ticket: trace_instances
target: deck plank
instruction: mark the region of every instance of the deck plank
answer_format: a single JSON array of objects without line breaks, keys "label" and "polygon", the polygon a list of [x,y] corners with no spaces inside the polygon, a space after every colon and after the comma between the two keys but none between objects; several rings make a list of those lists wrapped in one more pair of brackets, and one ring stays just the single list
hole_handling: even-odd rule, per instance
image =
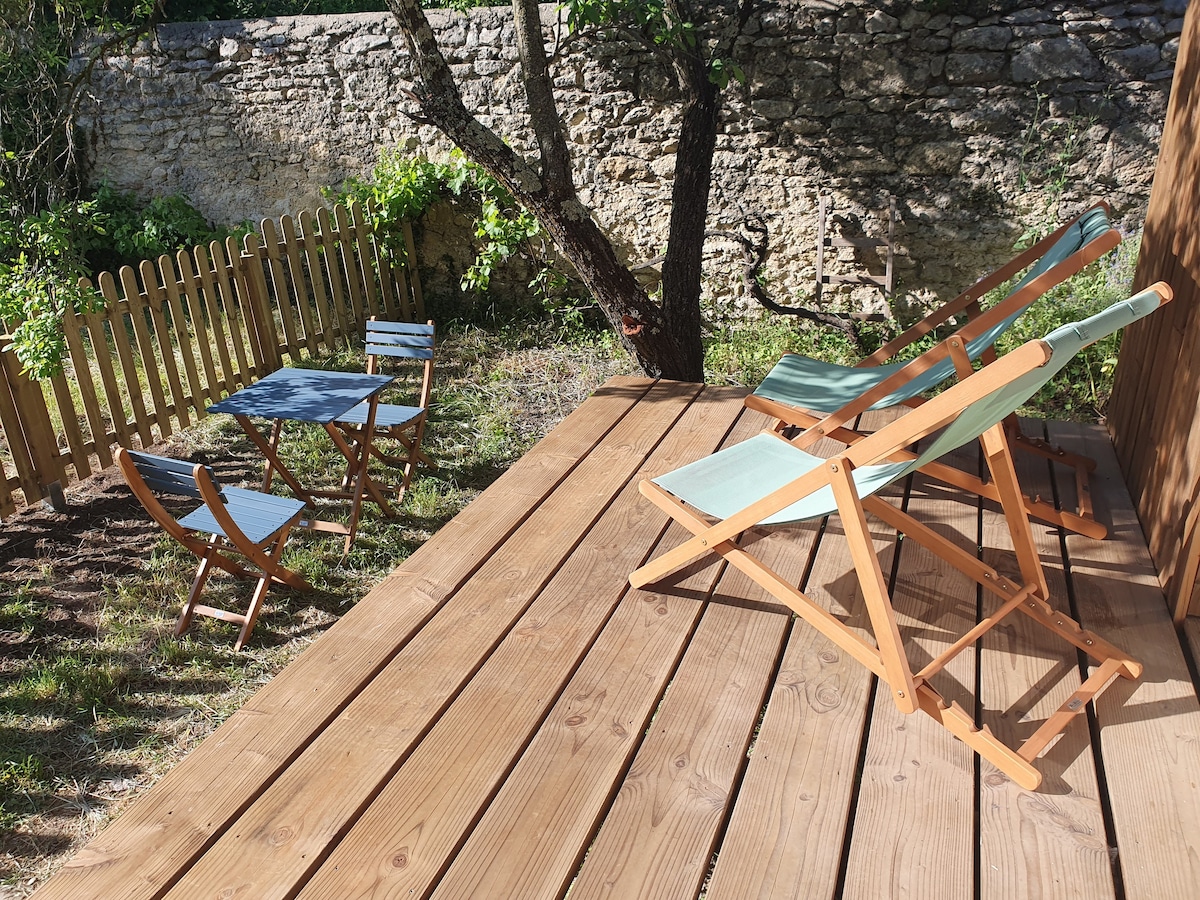
[{"label": "deck plank", "polygon": [[1130,900],[1182,900],[1195,897],[1200,878],[1200,703],[1131,502],[1120,475],[1110,442],[1101,427],[1050,422],[1050,437],[1067,449],[1095,458],[1099,464],[1091,485],[1097,516],[1111,523],[1110,538],[1101,542],[1067,535],[1071,578],[1082,622],[1145,664],[1145,672],[1137,682],[1119,680],[1098,700],[1096,712],[1125,896]]},{"label": "deck plank", "polygon": [[[919,711],[907,716],[896,708],[889,685],[877,682],[869,738],[843,896],[868,900],[881,897],[904,896],[958,900],[973,893],[974,795],[974,755],[932,719]],[[919,669],[975,624],[976,584],[913,541],[905,541],[899,553],[898,577],[891,596],[912,669]],[[971,552],[975,549],[977,513],[974,504],[960,494],[951,496],[917,473],[909,494],[908,513]],[[973,649],[967,649],[932,679],[947,700],[965,701],[974,691],[976,658]]]},{"label": "deck plank", "polygon": [[[625,779],[570,892],[572,897],[623,896],[677,898],[695,896],[702,886],[721,827],[735,798],[741,798],[737,783],[791,623],[791,612],[740,570],[727,567],[646,739]],[[819,522],[755,532],[748,549],[786,580],[800,584],[819,535]]]},{"label": "deck plank", "polygon": [[571,890],[571,896],[587,900],[604,897],[673,898],[694,897],[700,889],[708,869],[713,846],[770,683],[789,620],[786,615],[720,603],[710,603],[639,752]]},{"label": "deck plank", "polygon": [[[299,896],[349,898],[383,894],[425,896],[534,734],[574,670],[627,590],[627,577],[666,526],[664,519],[638,500],[637,483],[641,476],[710,451],[727,429],[737,407],[700,401],[693,403],[669,437],[644,464],[524,617],[347,835]],[[670,635],[677,630],[682,645],[697,613],[678,607],[646,621],[646,606],[635,615],[633,642],[646,641],[673,659],[681,650],[669,648]],[[638,733],[639,721],[629,721],[625,741]],[[700,574],[707,585],[715,576],[715,570]],[[664,664],[658,656],[648,662],[651,667]]]},{"label": "deck plank", "polygon": [[362,811],[495,646],[567,558],[579,540],[698,392],[697,386],[661,381],[607,435],[518,529],[311,744],[165,896],[170,898],[209,897],[225,888],[259,900],[290,896],[332,849],[330,844]]},{"label": "deck plank", "polygon": [[641,401],[651,385],[645,380],[621,378],[606,384],[372,592],[370,601],[357,604],[287,668],[287,677],[270,681],[213,734],[69,862],[37,894],[39,900],[122,897],[131,900],[156,899],[286,767],[476,569],[605,435]]},{"label": "deck plank", "polygon": [[[980,900],[1007,900],[1014,897],[1083,897],[1094,900],[1116,896],[1104,822],[1086,718],[1081,716],[1035,763],[1044,780],[1038,792],[1023,790],[986,761],[981,761],[980,797]],[[1081,684],[1076,649],[1019,613],[1014,613],[983,638],[981,649],[981,685],[982,721],[1002,740],[1015,748]],[[1069,614],[1067,584],[1063,569],[1059,528],[1032,521],[1034,539],[1048,583],[1051,604]],[[1010,531],[999,508],[988,502],[983,510],[983,560],[1007,576],[1020,582]],[[1014,454],[1019,480],[1025,490],[1049,499],[1054,494],[1047,460],[1029,453]],[[1042,435],[1041,422],[1025,422],[1026,433]],[[984,615],[989,614],[997,605],[985,597]]]},{"label": "deck plank", "polygon": [[[803,621],[794,621],[784,657],[750,756],[746,774],[706,892],[706,900],[793,899],[814,900],[835,895],[849,821],[850,805],[857,787],[857,770],[874,678],[860,663]],[[836,521],[821,539],[803,591],[868,640],[874,640],[846,542]],[[872,531],[884,573],[891,571],[896,536],[885,528]],[[884,494],[898,504],[903,498],[903,485],[894,485]],[[889,418],[873,412],[869,420],[877,426]]]},{"label": "deck plank", "polygon": [[[720,569],[707,560],[689,570],[691,574],[662,592],[636,592],[625,597],[524,754],[440,881],[435,897],[552,896],[572,879],[601,814],[611,801],[615,782],[628,767],[671,674],[682,655]],[[687,442],[647,467],[647,474],[660,474],[712,451],[725,428],[715,426],[740,408],[741,391],[707,388],[704,401],[693,405],[694,428],[701,440]],[[621,554],[622,581],[647,555],[640,547]],[[653,520],[665,525],[666,517],[639,496],[630,502]],[[757,429],[742,416],[727,440],[738,441]],[[673,525],[658,547],[673,547],[685,538],[683,528]],[[719,396],[725,399],[725,412],[718,417],[712,401]]]}]

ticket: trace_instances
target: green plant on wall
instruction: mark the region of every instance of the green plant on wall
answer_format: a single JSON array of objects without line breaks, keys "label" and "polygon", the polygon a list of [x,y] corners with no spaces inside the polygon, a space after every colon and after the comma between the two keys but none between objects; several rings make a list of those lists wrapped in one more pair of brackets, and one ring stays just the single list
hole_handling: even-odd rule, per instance
[{"label": "green plant on wall", "polygon": [[422,156],[411,156],[398,151],[384,150],[368,178],[348,178],[340,191],[326,191],[327,197],[343,204],[356,200],[370,211],[371,222],[387,253],[402,258],[405,252],[403,223],[415,221],[437,202],[452,199],[471,204],[474,212],[473,232],[478,241],[475,258],[461,276],[460,288],[480,295],[488,292],[493,274],[502,263],[518,254],[533,262],[537,272],[528,286],[549,310],[561,313],[569,320],[579,314],[578,304],[563,301],[569,294],[569,279],[563,273],[541,261],[547,252],[539,222],[493,177],[455,150],[446,161],[434,162]]},{"label": "green plant on wall", "polygon": [[1028,246],[1057,227],[1061,211],[1061,202],[1071,183],[1071,170],[1086,156],[1090,129],[1095,125],[1095,117],[1075,115],[1065,118],[1053,118],[1048,115],[1048,96],[1035,88],[1035,107],[1029,123],[1024,132],[1018,164],[1018,184],[1023,193],[1040,192],[1043,205],[1038,220],[1029,227],[1017,243],[1018,250]]}]

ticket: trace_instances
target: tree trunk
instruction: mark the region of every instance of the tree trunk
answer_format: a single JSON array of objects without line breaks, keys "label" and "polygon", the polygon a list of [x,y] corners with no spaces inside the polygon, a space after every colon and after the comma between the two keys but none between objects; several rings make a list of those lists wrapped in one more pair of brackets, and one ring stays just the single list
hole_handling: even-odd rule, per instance
[{"label": "tree trunk", "polygon": [[[662,272],[662,307],[668,330],[677,336],[689,355],[685,365],[689,380],[703,381],[703,351],[701,337],[700,297],[704,244],[714,156],[721,104],[720,88],[709,78],[707,62],[697,49],[682,45],[675,49],[674,67],[684,98],[684,105],[676,157],[667,247]],[[682,18],[687,11],[675,9],[675,14]]]},{"label": "tree trunk", "polygon": [[416,96],[422,116],[445,133],[472,159],[500,181],[522,205],[530,210],[574,267],[623,342],[649,376],[700,382],[703,377],[698,305],[693,328],[688,323],[689,316],[678,313],[670,318],[651,301],[630,272],[620,262],[611,244],[577,196],[547,68],[537,3],[532,0],[512,0],[526,91],[531,109],[531,124],[541,152],[540,172],[467,111],[418,0],[387,0],[398,22],[413,60]]}]

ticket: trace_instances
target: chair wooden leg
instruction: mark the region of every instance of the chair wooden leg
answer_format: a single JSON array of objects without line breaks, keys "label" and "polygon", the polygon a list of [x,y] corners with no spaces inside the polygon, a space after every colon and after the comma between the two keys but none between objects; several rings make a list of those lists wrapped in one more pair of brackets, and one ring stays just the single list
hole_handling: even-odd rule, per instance
[{"label": "chair wooden leg", "polygon": [[843,458],[836,458],[826,463],[839,513],[882,660],[893,700],[901,712],[913,713],[918,704],[912,671],[904,651],[894,611],[877,556],[871,544],[870,534],[861,502],[850,474],[849,463]]},{"label": "chair wooden leg", "polygon": [[[272,565],[272,569],[265,569],[252,595],[242,628],[234,647],[235,651],[240,651],[247,642],[261,611],[268,590],[272,582],[281,580],[275,573],[280,571],[279,561],[282,555],[290,528],[285,526],[279,533],[267,557]],[[296,576],[301,585],[307,586],[306,582]]]},{"label": "chair wooden leg", "polygon": [[978,727],[971,716],[956,703],[948,703],[929,684],[921,684],[917,691],[921,710],[929,715],[980,756],[989,761],[1021,787],[1027,790],[1036,790],[1040,785],[1042,776],[1031,762],[999,740],[987,726]]},{"label": "chair wooden leg", "polygon": [[234,646],[235,651],[239,651],[244,647],[248,640],[261,610],[267,592],[271,583],[271,577],[265,574],[258,582],[252,595],[249,606],[237,639]]},{"label": "chair wooden leg", "polygon": [[[213,558],[216,552],[216,548],[211,545],[202,556],[194,579],[179,616],[174,633],[174,637],[181,637],[190,624],[195,613],[203,588],[213,571]],[[213,535],[211,540],[215,543],[219,540],[219,536]]]}]

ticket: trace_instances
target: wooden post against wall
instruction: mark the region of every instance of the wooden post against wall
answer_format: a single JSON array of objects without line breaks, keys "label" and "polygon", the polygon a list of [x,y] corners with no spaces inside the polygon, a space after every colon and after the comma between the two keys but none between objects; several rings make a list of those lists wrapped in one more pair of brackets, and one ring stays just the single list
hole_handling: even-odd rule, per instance
[{"label": "wooden post against wall", "polygon": [[1117,454],[1177,622],[1187,614],[1200,615],[1200,604],[1195,601],[1200,554],[1197,504],[1200,500],[1200,219],[1195,212],[1200,199],[1200,4],[1188,6],[1134,284],[1135,291],[1161,279],[1172,284],[1176,299],[1160,313],[1139,322],[1127,329],[1119,357],[1108,420]]}]

